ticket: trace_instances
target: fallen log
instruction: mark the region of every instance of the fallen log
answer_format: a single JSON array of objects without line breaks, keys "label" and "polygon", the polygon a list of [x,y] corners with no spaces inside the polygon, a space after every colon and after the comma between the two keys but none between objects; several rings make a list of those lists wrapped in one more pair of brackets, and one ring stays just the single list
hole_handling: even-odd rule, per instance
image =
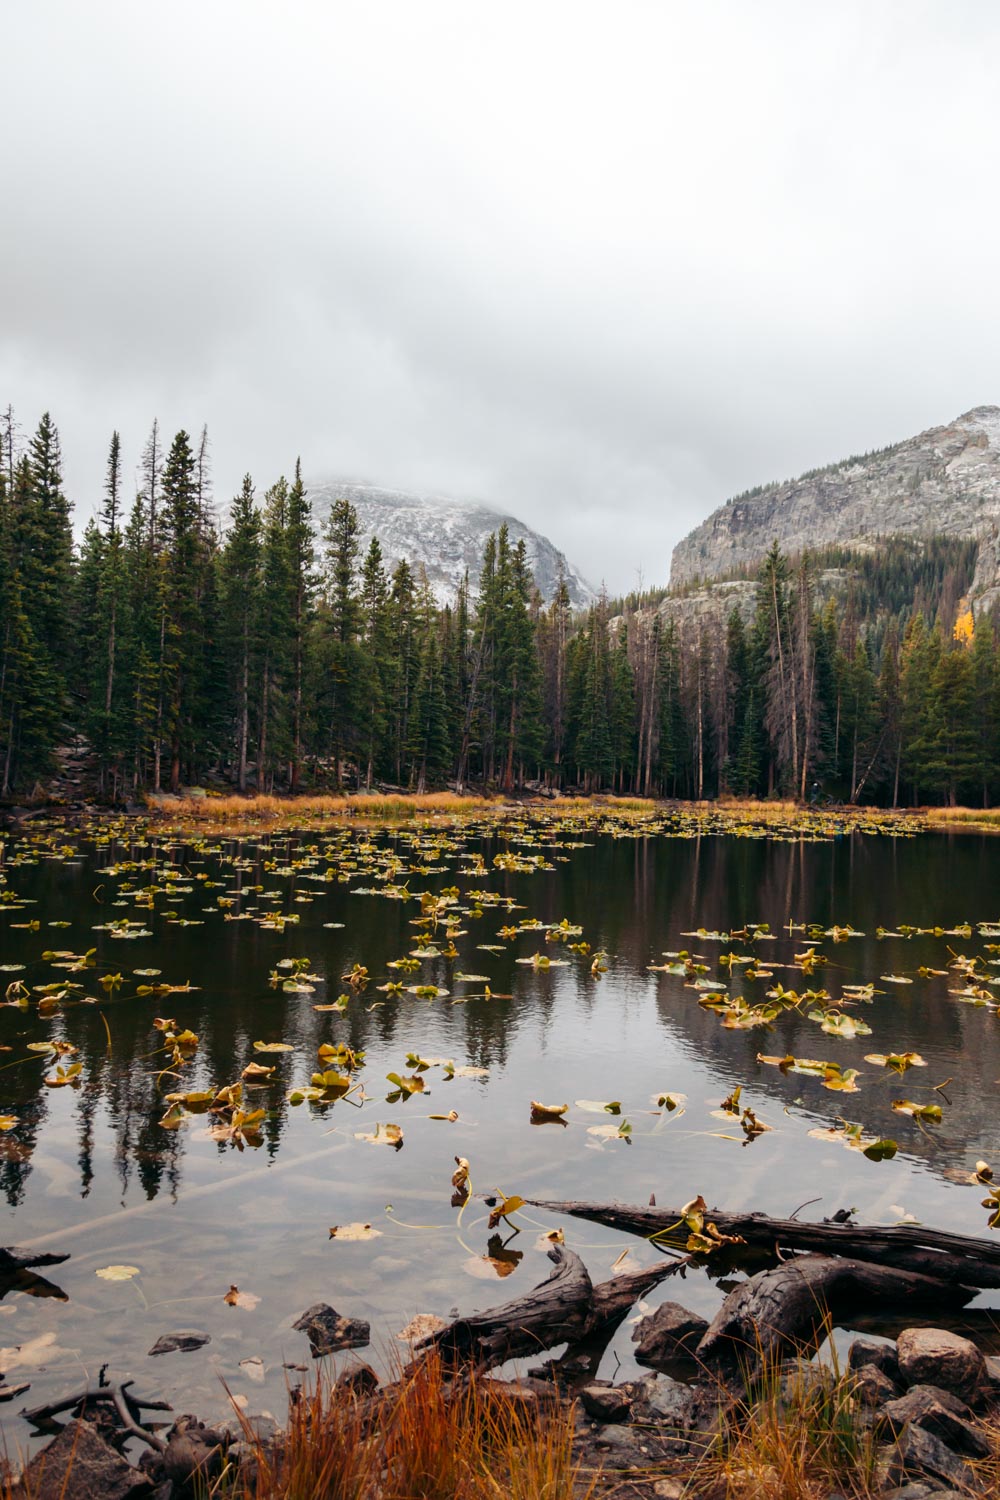
[{"label": "fallen log", "polygon": [[944,1308],[960,1308],[972,1299],[975,1292],[920,1275],[834,1256],[802,1255],[753,1276],[730,1292],[696,1348],[695,1357],[704,1362],[725,1361],[754,1364],[813,1343],[828,1318],[839,1324],[850,1320],[852,1312],[876,1299],[880,1304],[906,1304],[907,1308],[933,1307],[939,1315]]},{"label": "fallen log", "polygon": [[674,1268],[674,1262],[663,1262],[658,1265],[626,1273],[592,1286],[592,1302],[583,1336],[588,1339],[602,1336],[608,1340],[638,1300],[662,1281]]},{"label": "fallen log", "polygon": [[436,1348],[450,1367],[466,1362],[486,1369],[510,1359],[536,1353],[564,1342],[581,1339],[592,1311],[593,1289],[589,1275],[580,1257],[564,1247],[554,1244],[547,1255],[555,1264],[555,1270],[526,1296],[481,1313],[458,1319],[414,1345],[417,1355]]},{"label": "fallen log", "polygon": [[[843,1222],[802,1222],[792,1219],[777,1219],[758,1213],[736,1214],[714,1209],[706,1211],[705,1218],[715,1223],[722,1234],[741,1238],[749,1250],[795,1250],[840,1256],[934,1278],[946,1283],[983,1289],[1000,1287],[1000,1243],[917,1225],[869,1226]],[[581,1218],[647,1238],[661,1235],[664,1243],[684,1245],[687,1235],[680,1209],[576,1201],[527,1200],[547,1211]],[[728,1244],[727,1255],[738,1255],[740,1246]]]},{"label": "fallen log", "polygon": [[11,1276],[22,1270],[43,1266],[49,1266],[62,1263],[70,1258],[69,1253],[42,1252],[15,1246],[5,1247],[0,1246],[0,1276]]}]

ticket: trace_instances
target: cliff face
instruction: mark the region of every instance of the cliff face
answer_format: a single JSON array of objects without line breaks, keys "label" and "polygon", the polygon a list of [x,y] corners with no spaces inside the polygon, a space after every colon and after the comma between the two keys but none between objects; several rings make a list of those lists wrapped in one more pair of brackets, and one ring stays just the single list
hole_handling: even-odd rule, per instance
[{"label": "cliff face", "polygon": [[596,597],[590,585],[550,540],[513,517],[480,505],[417,495],[348,482],[315,480],[307,483],[317,529],[321,531],[334,500],[345,498],[355,506],[360,523],[362,554],[374,534],[379,537],[388,571],[404,556],[414,568],[422,564],[439,603],[452,603],[466,571],[474,588],[478,579],[484,544],[489,534],[506,522],[513,546],[523,538],[534,579],[543,598],[548,602],[555,592],[560,574],[565,578],[573,607],[584,608]]},{"label": "cliff face", "polygon": [[995,540],[1000,514],[1000,407],[982,406],[969,411],[949,425],[933,429],[876,453],[838,463],[796,480],[779,483],[728,501],[677,545],[672,556],[671,586],[679,586],[759,563],[776,538],[787,555],[832,544],[870,547],[886,535],[928,536],[932,534],[982,536],[985,540],[974,592],[982,597],[1000,591],[1000,549]]}]

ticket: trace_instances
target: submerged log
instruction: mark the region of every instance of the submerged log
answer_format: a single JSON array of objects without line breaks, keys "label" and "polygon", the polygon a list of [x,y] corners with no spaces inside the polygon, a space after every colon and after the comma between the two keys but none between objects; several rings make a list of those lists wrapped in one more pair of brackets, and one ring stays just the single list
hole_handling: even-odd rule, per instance
[{"label": "submerged log", "polygon": [[[758,1213],[737,1214],[711,1209],[704,1216],[716,1224],[722,1234],[742,1238],[749,1251],[782,1248],[850,1258],[934,1278],[950,1284],[979,1288],[1000,1288],[1000,1244],[996,1242],[910,1224],[886,1227],[859,1225],[848,1222],[802,1222],[792,1219],[777,1219]],[[574,1201],[529,1200],[533,1205],[552,1212],[581,1218],[648,1238],[662,1234],[664,1243],[683,1244],[687,1236],[679,1209]],[[727,1246],[727,1253],[737,1255],[740,1246]]]},{"label": "submerged log", "polygon": [[813,1254],[798,1256],[770,1270],[758,1273],[729,1293],[698,1345],[695,1357],[705,1362],[732,1360],[753,1364],[815,1341],[828,1316],[837,1324],[849,1319],[852,1312],[876,1299],[879,1303],[934,1308],[938,1317],[943,1308],[962,1308],[975,1293],[957,1286],[944,1286],[934,1278],[843,1258]]},{"label": "submerged log", "polygon": [[555,1244],[547,1253],[556,1266],[548,1278],[525,1296],[484,1312],[457,1319],[414,1346],[418,1355],[437,1348],[448,1365],[469,1362],[485,1369],[510,1359],[536,1353],[564,1342],[578,1340],[584,1333],[592,1310],[593,1286],[583,1261],[574,1252]]}]

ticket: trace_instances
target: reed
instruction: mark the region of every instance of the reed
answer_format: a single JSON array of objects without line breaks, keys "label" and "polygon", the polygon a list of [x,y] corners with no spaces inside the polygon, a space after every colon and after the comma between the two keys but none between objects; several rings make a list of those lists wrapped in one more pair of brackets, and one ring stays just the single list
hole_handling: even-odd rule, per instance
[{"label": "reed", "polygon": [[224,1475],[213,1491],[232,1500],[303,1500],[313,1496],[331,1500],[560,1500],[592,1500],[596,1481],[584,1479],[573,1458],[573,1409],[543,1411],[506,1393],[501,1384],[478,1378],[451,1382],[435,1355],[418,1362],[378,1397],[377,1415],[369,1400],[318,1376],[291,1404],[285,1441],[271,1449],[256,1442],[250,1423],[244,1422],[244,1435],[256,1458],[239,1476]]}]

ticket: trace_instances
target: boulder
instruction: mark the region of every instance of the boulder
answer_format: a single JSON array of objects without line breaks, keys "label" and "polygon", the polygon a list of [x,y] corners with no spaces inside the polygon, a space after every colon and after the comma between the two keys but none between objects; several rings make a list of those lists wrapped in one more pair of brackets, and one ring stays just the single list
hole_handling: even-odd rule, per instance
[{"label": "boulder", "polygon": [[895,1444],[895,1464],[902,1477],[915,1476],[926,1476],[937,1482],[940,1489],[950,1487],[964,1492],[978,1487],[975,1471],[950,1450],[938,1437],[920,1426],[908,1425]]},{"label": "boulder", "polygon": [[616,1386],[596,1382],[581,1388],[578,1394],[585,1411],[595,1420],[604,1423],[614,1423],[626,1421],[631,1413],[634,1388],[631,1384]]},{"label": "boulder", "polygon": [[370,1339],[370,1326],[368,1322],[344,1317],[327,1304],[317,1303],[308,1308],[292,1326],[297,1330],[306,1332],[309,1339],[312,1355],[316,1358],[344,1349],[367,1346]]},{"label": "boulder", "polygon": [[152,1486],[148,1478],[130,1464],[104,1440],[92,1423],[75,1418],[68,1423],[49,1445],[31,1461],[13,1493],[17,1500],[79,1500],[138,1500],[151,1494]]},{"label": "boulder", "polygon": [[189,1329],[175,1331],[160,1336],[147,1353],[151,1357],[177,1352],[190,1352],[210,1343],[210,1335],[197,1330]]},{"label": "boulder", "polygon": [[900,1396],[901,1388],[889,1375],[876,1364],[865,1364],[858,1369],[853,1379],[853,1386],[856,1396],[863,1405],[871,1408],[880,1407]]},{"label": "boulder", "polygon": [[965,1400],[973,1400],[986,1386],[986,1365],[983,1355],[971,1341],[946,1330],[931,1328],[910,1328],[901,1333],[897,1341],[897,1354],[901,1379],[906,1385],[929,1384],[953,1393]]},{"label": "boulder", "polygon": [[933,1434],[955,1452],[977,1458],[988,1457],[991,1448],[980,1429],[969,1420],[972,1414],[966,1406],[950,1393],[925,1385],[910,1387],[904,1396],[888,1402],[882,1410],[881,1419],[896,1436],[900,1435],[908,1425],[916,1425]]},{"label": "boulder", "polygon": [[893,1381],[899,1381],[899,1369],[896,1345],[868,1338],[860,1337],[853,1342],[849,1351],[848,1364],[850,1370],[858,1371],[867,1366],[873,1366],[882,1371]]},{"label": "boulder", "polygon": [[665,1302],[651,1314],[643,1318],[634,1329],[632,1341],[638,1345],[635,1356],[638,1363],[657,1369],[667,1367],[678,1360],[693,1357],[695,1349],[708,1328],[707,1321],[674,1302]]}]

